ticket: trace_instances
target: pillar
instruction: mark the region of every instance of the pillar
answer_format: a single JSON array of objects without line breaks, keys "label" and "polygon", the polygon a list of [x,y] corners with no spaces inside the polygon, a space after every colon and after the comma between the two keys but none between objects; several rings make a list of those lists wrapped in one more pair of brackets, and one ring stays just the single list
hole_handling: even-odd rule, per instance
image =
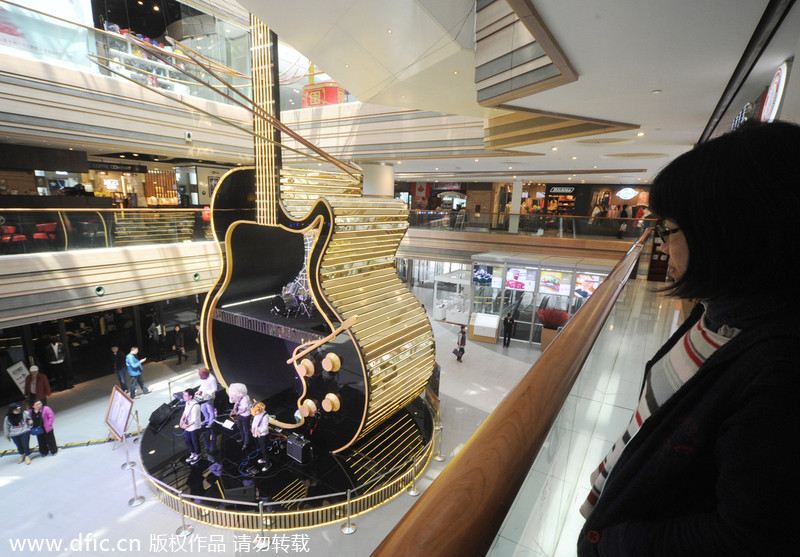
[{"label": "pillar", "polygon": [[510,234],[517,234],[519,229],[520,210],[522,195],[522,178],[515,178],[513,182],[513,186],[511,204],[509,215],[509,226],[508,230]]},{"label": "pillar", "polygon": [[359,164],[363,172],[363,195],[373,197],[394,198],[394,169],[392,165],[387,163],[365,162]]}]

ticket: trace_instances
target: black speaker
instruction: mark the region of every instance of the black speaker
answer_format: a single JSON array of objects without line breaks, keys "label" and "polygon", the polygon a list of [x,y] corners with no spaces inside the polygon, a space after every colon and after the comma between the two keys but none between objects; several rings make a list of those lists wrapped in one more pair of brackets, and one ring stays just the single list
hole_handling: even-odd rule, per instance
[{"label": "black speaker", "polygon": [[175,407],[166,403],[164,403],[152,413],[149,419],[149,427],[157,434],[169,421],[172,417],[176,409]]},{"label": "black speaker", "polygon": [[310,461],[311,457],[310,450],[311,449],[310,442],[296,433],[292,433],[287,440],[287,455],[294,460],[302,464],[305,464]]}]

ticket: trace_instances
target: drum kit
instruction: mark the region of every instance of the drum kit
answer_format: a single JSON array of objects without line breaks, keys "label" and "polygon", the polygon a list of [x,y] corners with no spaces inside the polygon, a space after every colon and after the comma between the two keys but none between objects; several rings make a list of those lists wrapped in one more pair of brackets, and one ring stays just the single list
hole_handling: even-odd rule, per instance
[{"label": "drum kit", "polygon": [[282,293],[271,298],[272,308],[272,313],[284,317],[293,317],[297,318],[303,315],[310,318],[314,310],[313,300],[309,294],[301,292],[300,284],[295,282],[283,288]]}]

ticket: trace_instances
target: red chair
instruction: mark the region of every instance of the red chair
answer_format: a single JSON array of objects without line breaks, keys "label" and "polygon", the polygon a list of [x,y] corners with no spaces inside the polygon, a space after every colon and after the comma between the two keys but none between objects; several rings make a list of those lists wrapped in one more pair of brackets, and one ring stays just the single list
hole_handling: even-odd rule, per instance
[{"label": "red chair", "polygon": [[24,252],[25,250],[25,242],[28,240],[26,235],[16,233],[16,227],[7,225],[3,226],[0,225],[0,244],[5,247],[21,246]]},{"label": "red chair", "polygon": [[55,245],[57,222],[50,222],[52,223],[35,224],[36,230],[33,235],[33,238],[37,245],[42,245],[51,250]]}]

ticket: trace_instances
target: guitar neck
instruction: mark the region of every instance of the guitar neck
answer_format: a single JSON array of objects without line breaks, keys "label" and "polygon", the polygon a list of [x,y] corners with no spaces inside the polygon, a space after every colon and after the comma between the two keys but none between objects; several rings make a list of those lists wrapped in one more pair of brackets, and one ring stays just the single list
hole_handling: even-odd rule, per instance
[{"label": "guitar neck", "polygon": [[[280,141],[279,132],[269,121],[260,117],[258,110],[254,116],[256,176],[256,209],[257,223],[265,225],[278,225],[280,149],[275,144]],[[257,18],[251,14],[252,85],[254,104],[264,113],[277,118],[279,114],[279,90],[277,60],[277,36]]]}]

